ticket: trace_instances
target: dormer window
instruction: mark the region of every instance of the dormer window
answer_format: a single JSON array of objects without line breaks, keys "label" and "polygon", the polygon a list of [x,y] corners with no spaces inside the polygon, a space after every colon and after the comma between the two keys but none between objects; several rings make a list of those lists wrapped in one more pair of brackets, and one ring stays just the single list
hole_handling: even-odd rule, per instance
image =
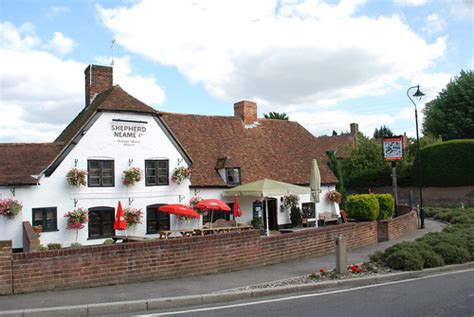
[{"label": "dormer window", "polygon": [[240,168],[225,168],[226,182],[229,185],[239,185],[241,182],[240,172]]}]

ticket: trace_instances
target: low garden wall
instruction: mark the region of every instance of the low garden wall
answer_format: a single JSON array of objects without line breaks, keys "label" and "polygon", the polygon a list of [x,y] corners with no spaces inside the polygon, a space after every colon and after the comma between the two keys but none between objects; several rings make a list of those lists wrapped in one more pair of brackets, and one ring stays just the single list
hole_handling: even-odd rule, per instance
[{"label": "low garden wall", "polygon": [[[109,245],[88,246],[38,252],[12,253],[11,241],[0,241],[0,294],[17,294],[29,292],[90,287],[177,277],[230,271],[271,264],[309,256],[325,254],[333,251],[335,247],[335,236],[341,234],[345,236],[349,248],[359,247],[377,243],[380,222],[360,222],[311,229],[262,238],[257,230],[166,240],[157,240]],[[416,228],[416,216],[413,212],[383,224],[389,232],[403,233]],[[388,233],[389,238],[396,235]]]}]

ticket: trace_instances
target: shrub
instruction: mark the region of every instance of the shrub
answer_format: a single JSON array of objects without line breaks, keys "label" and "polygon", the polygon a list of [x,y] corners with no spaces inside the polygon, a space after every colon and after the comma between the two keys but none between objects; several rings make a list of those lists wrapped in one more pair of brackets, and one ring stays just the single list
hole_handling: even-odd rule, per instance
[{"label": "shrub", "polygon": [[49,243],[47,246],[48,250],[59,249],[63,248],[61,247],[63,246],[59,243]]},{"label": "shrub", "polygon": [[468,262],[470,260],[471,256],[467,248],[464,248],[446,243],[441,243],[432,249],[441,256],[446,264],[456,264]]},{"label": "shrub", "polygon": [[[474,185],[474,160],[465,158],[471,157],[474,152],[474,139],[464,139],[460,140],[455,140],[433,144],[422,148],[420,153],[422,161],[422,172],[423,184],[426,186],[461,186]],[[417,171],[418,161],[416,157],[413,165],[412,174],[416,184],[418,181],[418,176]]]},{"label": "shrub", "polygon": [[395,201],[392,195],[390,194],[374,194],[377,199],[379,203],[379,215],[377,219],[380,220],[391,218],[395,210]]},{"label": "shrub", "polygon": [[416,249],[416,245],[415,242],[411,242],[403,241],[403,242],[396,244],[386,249],[381,256],[381,260],[386,264],[387,264],[387,260],[392,254],[397,252],[403,249]]},{"label": "shrub", "polygon": [[369,255],[370,262],[371,261],[375,263],[383,264],[383,254],[385,254],[381,251],[375,251],[375,252]]},{"label": "shrub", "polygon": [[377,219],[379,215],[379,204],[378,200],[375,195],[369,194],[360,194],[356,195],[349,195],[346,204],[349,217],[359,220],[368,221],[372,221]]},{"label": "shrub", "polygon": [[71,243],[70,247],[73,248],[79,248],[83,245],[82,244],[78,242],[73,242],[75,243]]},{"label": "shrub", "polygon": [[262,218],[260,217],[256,217],[251,220],[251,224],[254,229],[260,229],[262,225]]},{"label": "shrub", "polygon": [[421,270],[424,265],[424,261],[422,257],[418,252],[414,252],[410,249],[401,249],[394,252],[386,259],[386,263],[389,267],[393,269],[406,271],[415,270]]},{"label": "shrub", "polygon": [[430,268],[444,266],[445,264],[444,260],[443,259],[440,255],[436,253],[430,248],[423,248],[420,244],[417,249],[417,250],[423,259],[424,262],[423,267],[426,268]]},{"label": "shrub", "polygon": [[114,243],[112,239],[107,239],[105,240],[104,240],[103,244],[106,245],[112,245]]},{"label": "shrub", "polygon": [[290,218],[293,228],[301,224],[302,220],[301,213],[301,211],[299,207],[294,207],[291,209]]}]

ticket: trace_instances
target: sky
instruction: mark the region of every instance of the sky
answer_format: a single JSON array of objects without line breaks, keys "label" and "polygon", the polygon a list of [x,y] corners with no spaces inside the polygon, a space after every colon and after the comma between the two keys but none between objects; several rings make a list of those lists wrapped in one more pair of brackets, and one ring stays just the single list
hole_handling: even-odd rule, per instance
[{"label": "sky", "polygon": [[52,142],[84,106],[84,71],[88,64],[114,65],[114,82],[138,99],[161,111],[210,115],[233,116],[233,103],[243,100],[257,101],[259,118],[270,111],[283,112],[317,136],[349,131],[349,123],[356,122],[363,133],[370,137],[376,128],[385,125],[397,134],[415,135],[414,107],[407,95],[407,89],[418,84],[426,96],[416,102],[422,126],[424,104],[431,100],[462,70],[474,69],[474,0],[342,0],[338,1],[302,0],[178,0],[71,0],[67,1],[33,0],[0,0],[0,142]]}]

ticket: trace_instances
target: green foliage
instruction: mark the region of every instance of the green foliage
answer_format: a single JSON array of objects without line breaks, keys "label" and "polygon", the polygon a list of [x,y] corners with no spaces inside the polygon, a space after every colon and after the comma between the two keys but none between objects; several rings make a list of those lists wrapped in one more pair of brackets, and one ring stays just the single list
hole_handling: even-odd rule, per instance
[{"label": "green foliage", "polygon": [[47,246],[48,250],[59,249],[63,248],[61,247],[63,246],[59,243],[49,243]]},{"label": "green foliage", "polygon": [[444,242],[436,246],[432,249],[441,256],[446,264],[457,264],[467,262],[470,260],[471,256],[468,250],[465,248],[454,246],[446,242]]},{"label": "green foliage", "polygon": [[333,151],[329,151],[328,153],[329,159],[329,167],[339,181],[338,189],[342,196],[342,203],[341,205],[342,209],[346,209],[346,205],[347,193],[344,184],[344,179],[341,168],[340,163]]},{"label": "green foliage", "polygon": [[251,220],[251,224],[254,229],[260,229],[262,225],[262,218],[260,217],[256,217]]},{"label": "green foliage", "polygon": [[[422,162],[422,177],[424,186],[465,186],[474,185],[474,159],[472,159],[472,153],[474,153],[474,139],[467,139],[463,140],[454,140],[446,142],[438,143],[426,147],[420,150]],[[412,177],[418,184],[418,159],[415,159],[412,171]]]},{"label": "green foliage", "polygon": [[386,263],[390,268],[398,270],[408,271],[415,270],[419,270],[423,269],[424,264],[424,260],[420,254],[409,249],[400,249],[393,253],[387,258]]},{"label": "green foliage", "polygon": [[268,114],[264,114],[264,118],[267,119],[285,120],[289,120],[289,118],[287,114],[286,113],[270,112]]},{"label": "green foliage", "polygon": [[436,99],[427,104],[424,111],[425,117],[423,124],[423,132],[425,135],[440,136],[445,140],[470,138],[474,138],[474,73],[472,70],[466,71],[462,70],[459,76],[457,76],[452,80],[447,85],[438,95]]},{"label": "green foliage", "polygon": [[394,135],[392,131],[386,126],[384,125],[379,128],[381,129],[375,129],[373,136],[376,139],[380,139],[384,137],[390,137]]},{"label": "green foliage", "polygon": [[295,227],[301,224],[302,220],[301,213],[301,211],[299,207],[293,207],[292,209],[291,207],[290,219],[293,227]]},{"label": "green foliage", "polygon": [[342,162],[342,171],[346,186],[351,187],[365,187],[386,186],[391,185],[391,171],[390,164],[383,160],[381,144],[361,136],[358,139],[358,144],[356,148],[352,149],[347,149],[348,153]]},{"label": "green foliage", "polygon": [[424,248],[420,245],[417,249],[417,251],[421,256],[423,259],[424,263],[423,267],[426,268],[430,268],[444,266],[445,264],[444,260],[442,256],[435,252],[430,248]]},{"label": "green foliage", "polygon": [[380,209],[378,200],[375,195],[371,194],[360,194],[356,195],[352,195],[348,196],[346,206],[349,218],[353,218],[357,220],[368,221],[372,221],[378,219]]},{"label": "green foliage", "polygon": [[377,219],[379,220],[388,219],[394,214],[395,208],[395,202],[394,197],[390,194],[374,194],[377,199],[379,203],[379,215]]},{"label": "green foliage", "polygon": [[106,245],[112,245],[114,243],[112,239],[107,239],[105,240],[104,240],[103,244]]},{"label": "green foliage", "polygon": [[78,242],[73,242],[75,243],[71,243],[70,247],[73,248],[79,248],[83,245],[82,244]]}]

